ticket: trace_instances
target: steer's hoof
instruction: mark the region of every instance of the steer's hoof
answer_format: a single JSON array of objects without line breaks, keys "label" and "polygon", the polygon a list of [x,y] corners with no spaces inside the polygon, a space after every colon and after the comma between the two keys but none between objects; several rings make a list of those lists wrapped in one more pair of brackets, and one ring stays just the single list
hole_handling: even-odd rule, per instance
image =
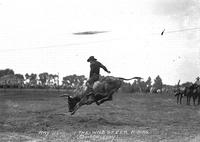
[{"label": "steer's hoof", "polygon": [[71,115],[74,115],[75,113],[75,111],[73,111],[72,110]]}]

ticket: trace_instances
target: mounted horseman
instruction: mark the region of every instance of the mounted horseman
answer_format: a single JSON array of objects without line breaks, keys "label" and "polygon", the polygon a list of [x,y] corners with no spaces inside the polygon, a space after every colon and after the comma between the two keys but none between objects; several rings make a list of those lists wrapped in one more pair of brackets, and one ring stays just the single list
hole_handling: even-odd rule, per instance
[{"label": "mounted horseman", "polygon": [[195,106],[195,101],[198,97],[198,105],[200,105],[200,78],[198,77],[197,76],[195,83],[190,83],[186,85],[188,86],[181,86],[179,85],[180,81],[181,80],[179,80],[177,88],[175,91],[175,96],[177,96],[177,103],[178,103],[180,99],[180,104],[181,104],[183,96],[186,96],[187,98],[187,105],[190,105],[190,101],[192,97],[193,99],[193,103]]},{"label": "mounted horseman", "polygon": [[200,77],[197,77],[195,83],[194,83],[198,88],[200,85]]},{"label": "mounted horseman", "polygon": [[197,76],[195,83],[193,85],[193,93],[194,104],[195,106],[195,101],[198,97],[198,105],[200,105],[200,78],[198,77]]},{"label": "mounted horseman", "polygon": [[189,85],[188,92],[187,94],[186,92],[187,100],[187,104],[190,105],[190,100],[192,96],[193,99],[193,103],[195,106],[195,100],[198,99],[198,105],[200,105],[200,79],[199,81],[200,78],[198,77],[197,77],[195,82],[190,86]]}]

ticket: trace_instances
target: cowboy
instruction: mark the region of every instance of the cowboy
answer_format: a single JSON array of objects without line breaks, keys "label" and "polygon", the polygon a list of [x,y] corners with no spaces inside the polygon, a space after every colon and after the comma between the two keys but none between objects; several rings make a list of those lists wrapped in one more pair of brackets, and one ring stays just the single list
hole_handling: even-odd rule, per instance
[{"label": "cowboy", "polygon": [[87,81],[87,85],[92,93],[93,90],[93,88],[92,90],[94,82],[98,81],[100,76],[100,68],[104,69],[107,73],[111,73],[103,64],[98,61],[97,60],[94,56],[90,56],[87,60],[87,62],[90,62],[90,71],[89,80]]},{"label": "cowboy", "polygon": [[200,78],[198,77],[197,76],[195,83],[194,84],[198,86],[200,86]]}]

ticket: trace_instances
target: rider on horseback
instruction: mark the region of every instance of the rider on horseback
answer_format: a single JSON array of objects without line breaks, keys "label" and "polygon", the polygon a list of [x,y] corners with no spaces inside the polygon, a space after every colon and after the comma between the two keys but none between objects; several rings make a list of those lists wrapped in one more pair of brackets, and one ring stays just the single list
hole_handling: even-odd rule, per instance
[{"label": "rider on horseback", "polygon": [[197,77],[195,82],[188,87],[192,90],[199,88],[197,87],[200,87],[200,78],[198,77]]},{"label": "rider on horseback", "polygon": [[200,78],[198,77],[197,76],[195,84],[199,86],[200,86]]},{"label": "rider on horseback", "polygon": [[194,84],[195,89],[196,88],[200,87],[200,78],[198,77],[197,76],[195,83]]},{"label": "rider on horseback", "polygon": [[111,73],[103,64],[96,60],[98,59],[94,58],[94,56],[90,56],[87,60],[87,62],[90,62],[90,72],[89,79],[86,84],[88,88],[86,92],[90,91],[89,92],[87,95],[91,95],[91,94],[93,95],[94,94],[93,90],[93,86],[94,82],[98,81],[100,76],[100,68],[104,69],[107,73]]}]

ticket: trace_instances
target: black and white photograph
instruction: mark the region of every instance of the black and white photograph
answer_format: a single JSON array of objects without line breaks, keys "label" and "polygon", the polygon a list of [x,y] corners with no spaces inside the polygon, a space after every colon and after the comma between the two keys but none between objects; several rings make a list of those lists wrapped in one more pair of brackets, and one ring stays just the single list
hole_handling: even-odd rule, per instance
[{"label": "black and white photograph", "polygon": [[200,142],[200,0],[0,0],[0,142]]}]

